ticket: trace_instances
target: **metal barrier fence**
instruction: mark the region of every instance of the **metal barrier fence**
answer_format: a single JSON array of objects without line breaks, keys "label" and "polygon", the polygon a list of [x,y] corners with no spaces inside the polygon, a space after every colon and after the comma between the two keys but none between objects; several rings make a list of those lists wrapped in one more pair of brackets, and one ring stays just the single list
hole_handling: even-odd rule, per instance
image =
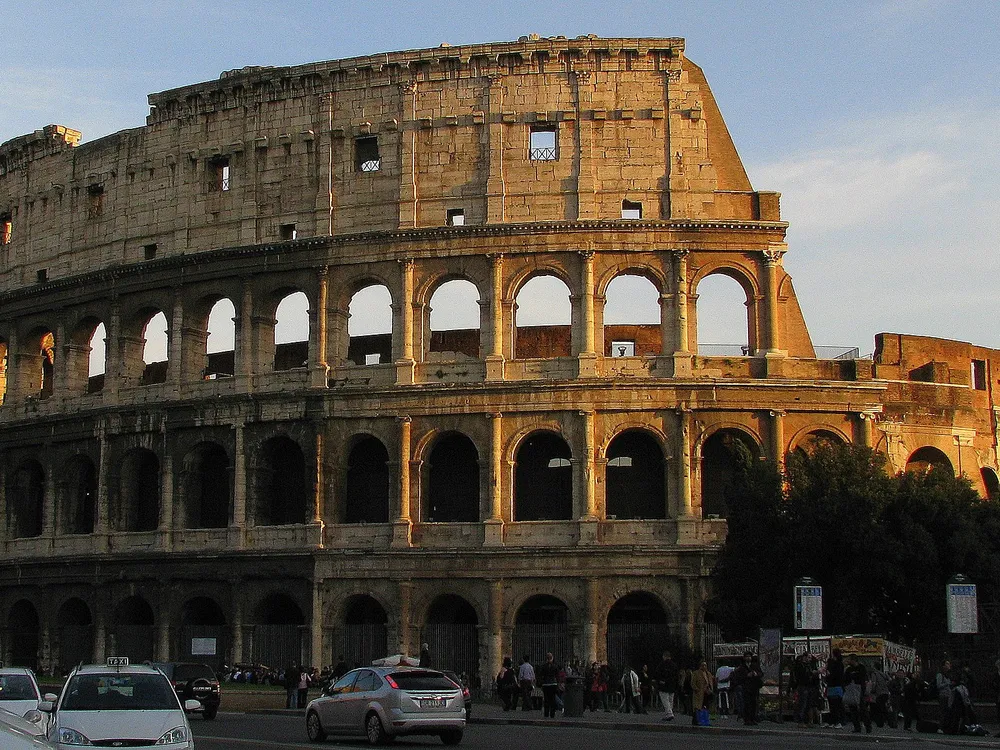
[{"label": "metal barrier fence", "polygon": [[370,664],[373,660],[387,655],[387,627],[383,624],[349,624],[339,628],[336,636],[335,653],[342,656],[349,665],[357,666]]}]

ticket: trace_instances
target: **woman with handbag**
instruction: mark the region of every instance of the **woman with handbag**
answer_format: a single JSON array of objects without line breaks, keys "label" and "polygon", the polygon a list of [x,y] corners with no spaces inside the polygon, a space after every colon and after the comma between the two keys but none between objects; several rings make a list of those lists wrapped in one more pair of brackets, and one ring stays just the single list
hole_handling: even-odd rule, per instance
[{"label": "woman with handbag", "polygon": [[867,671],[854,655],[848,655],[848,667],[845,671],[845,680],[843,704],[854,726],[853,733],[861,733],[861,725],[863,722],[867,733],[871,733],[872,722],[869,703],[871,696],[868,688]]}]

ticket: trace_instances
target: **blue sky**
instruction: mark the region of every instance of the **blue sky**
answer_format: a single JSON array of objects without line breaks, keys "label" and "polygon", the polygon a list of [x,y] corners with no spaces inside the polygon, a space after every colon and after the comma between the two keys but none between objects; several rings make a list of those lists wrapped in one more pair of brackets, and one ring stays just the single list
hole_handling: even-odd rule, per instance
[{"label": "blue sky", "polygon": [[0,110],[0,142],[54,122],[82,130],[86,141],[145,122],[146,94],[218,77],[220,71],[251,65],[289,65],[393,50],[514,39],[521,35],[680,36],[687,39],[687,55],[705,70],[755,189],[782,191],[783,217],[791,223],[786,261],[815,344],[851,345],[870,353],[875,332],[890,331],[954,338],[1000,348],[1000,247],[1000,66],[997,3],[938,0],[851,2],[647,2],[643,0],[561,2],[341,1],[288,3],[234,2],[19,2],[0,0],[5,26],[0,52],[4,106]]}]

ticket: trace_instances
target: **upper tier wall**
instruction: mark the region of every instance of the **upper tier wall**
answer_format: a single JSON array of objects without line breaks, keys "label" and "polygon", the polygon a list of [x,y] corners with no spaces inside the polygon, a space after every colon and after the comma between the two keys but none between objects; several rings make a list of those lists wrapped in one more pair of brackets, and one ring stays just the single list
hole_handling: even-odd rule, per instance
[{"label": "upper tier wall", "polygon": [[[721,219],[778,221],[778,194],[753,192],[702,72],[684,58],[682,39],[561,39],[557,38],[404,52],[287,68],[251,68],[224,74],[219,80],[152,95],[147,125],[79,146],[57,126],[0,145],[0,220],[10,221],[10,241],[0,246],[0,291],[138,260],[299,237],[446,225],[449,212],[461,211],[467,225],[622,218],[623,200],[640,204],[642,219]],[[531,131],[550,128],[557,135],[554,153],[531,153]],[[360,169],[366,137],[377,143],[377,170]]]}]

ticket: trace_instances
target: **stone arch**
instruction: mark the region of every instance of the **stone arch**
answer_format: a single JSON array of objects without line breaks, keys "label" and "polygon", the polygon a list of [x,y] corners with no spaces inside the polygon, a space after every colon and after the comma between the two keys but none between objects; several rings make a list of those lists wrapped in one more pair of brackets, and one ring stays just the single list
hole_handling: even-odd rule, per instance
[{"label": "stone arch", "polygon": [[433,667],[450,669],[461,675],[465,675],[472,685],[479,670],[479,650],[478,633],[479,617],[474,606],[462,596],[450,593],[437,596],[428,607],[424,624],[421,630],[421,641],[428,644]]},{"label": "stone arch", "polygon": [[639,428],[630,428],[617,433],[606,448],[605,495],[605,511],[607,516],[622,519],[665,519],[667,515],[668,500],[667,493],[667,466],[661,442],[649,431]]},{"label": "stone arch", "polygon": [[277,435],[267,440],[261,445],[255,470],[255,491],[254,524],[260,526],[308,523],[307,512],[310,487],[307,476],[305,455],[298,443],[285,435]]},{"label": "stone arch", "polygon": [[8,378],[8,343],[6,338],[0,335],[0,406],[2,406],[6,398]]},{"label": "stone arch", "polygon": [[47,323],[42,322],[31,326],[23,336],[19,335],[16,356],[13,362],[14,368],[8,375],[16,379],[17,392],[29,398],[44,400],[53,394],[55,386],[54,381],[56,357],[56,343],[53,330]]},{"label": "stone arch", "polygon": [[572,652],[570,633],[571,620],[569,607],[560,597],[547,594],[533,594],[520,603],[515,612],[512,639],[512,649],[516,660],[527,655],[533,665],[544,661],[546,653],[551,652],[558,663],[564,664]]},{"label": "stone arch", "polygon": [[560,434],[546,430],[535,430],[517,443],[514,462],[513,521],[570,520],[573,513],[573,486],[572,453],[569,445]]},{"label": "stone arch", "polygon": [[436,436],[428,452],[425,501],[423,512],[424,520],[432,522],[474,522],[480,519],[480,470],[478,450],[472,440],[462,432],[448,431]]},{"label": "stone arch", "polygon": [[39,662],[39,652],[41,628],[38,612],[34,604],[26,599],[20,599],[11,606],[7,616],[8,650],[11,666],[19,666],[37,670]]},{"label": "stone arch", "polygon": [[449,354],[480,359],[480,347],[482,323],[484,308],[481,290],[475,282],[465,276],[447,275],[436,279],[426,303],[420,306],[424,312],[422,329],[426,334],[424,348],[425,358],[432,353]]},{"label": "stone arch", "polygon": [[225,528],[230,524],[232,512],[232,492],[231,467],[228,454],[222,446],[213,442],[205,441],[198,444],[184,456],[180,480],[181,498],[180,507],[182,511],[179,515],[184,528],[192,529],[207,528]]},{"label": "stone arch", "polygon": [[141,385],[157,384],[166,382],[169,368],[170,340],[172,333],[166,313],[161,310],[156,310],[148,316],[142,326],[139,345],[141,352],[141,376],[139,381]]},{"label": "stone arch", "polygon": [[60,485],[59,518],[59,531],[68,534],[93,534],[96,518],[96,506],[98,490],[98,482],[97,469],[89,456],[78,454],[67,460]]},{"label": "stone arch", "polygon": [[120,463],[116,497],[111,509],[111,522],[113,530],[122,531],[153,531],[158,527],[160,507],[160,489],[161,483],[159,459],[153,451],[139,446],[128,451],[123,455]]},{"label": "stone arch", "polygon": [[[572,355],[573,339],[573,321],[572,286],[561,269],[544,267],[522,274],[515,288],[513,325],[514,331],[514,359],[566,357]],[[555,305],[565,297],[565,304]],[[549,278],[553,281],[541,281]]]},{"label": "stone arch", "polygon": [[[754,354],[757,348],[757,300],[759,295],[754,272],[737,264],[725,263],[703,265],[690,284],[695,302],[695,339],[699,345],[698,352],[704,356],[745,356]],[[744,297],[740,303],[745,308],[739,312],[733,289],[710,290],[706,292],[701,283],[711,277],[719,277],[719,281],[709,285],[714,286],[724,278],[731,280],[742,290]],[[708,341],[712,336],[707,334],[711,321],[717,318],[724,319],[727,331],[723,335],[735,337],[739,341]],[[728,330],[735,330],[731,335]],[[745,337],[739,332],[745,332]]]},{"label": "stone arch", "polygon": [[251,636],[249,647],[250,659],[253,663],[260,663],[272,665],[277,668],[303,664],[304,628],[306,622],[302,607],[288,593],[276,591],[261,598],[253,609]]},{"label": "stone arch", "polygon": [[181,661],[202,661],[217,669],[224,663],[227,650],[227,619],[222,608],[214,598],[202,594],[187,599],[181,607],[180,615],[179,640],[175,650]]},{"label": "stone arch", "polygon": [[77,664],[90,662],[94,659],[93,628],[93,620],[90,608],[81,598],[73,597],[62,603],[57,612],[56,623],[58,634],[56,641],[58,645],[58,654],[55,660],[59,669],[59,674],[64,675]]},{"label": "stone arch", "polygon": [[380,280],[368,279],[358,282],[346,305],[347,321],[344,329],[347,357],[350,363],[363,366],[392,363],[398,336],[395,332],[395,310],[398,306],[392,292],[392,286]]},{"label": "stone arch", "polygon": [[203,304],[212,304],[203,319],[199,316],[197,330],[205,332],[204,349],[198,353],[200,357],[191,357],[196,362],[202,359],[205,364],[200,376],[205,379],[215,379],[235,376],[235,362],[237,343],[237,312],[235,304],[230,297],[213,295],[205,300]]},{"label": "stone arch", "polygon": [[6,493],[8,512],[8,527],[13,538],[25,538],[41,536],[44,526],[45,482],[45,471],[36,459],[26,459],[21,461],[8,478]]},{"label": "stone arch", "polygon": [[344,523],[386,523],[389,519],[390,493],[390,479],[389,454],[381,440],[371,434],[361,434],[351,437],[346,470],[344,518]]},{"label": "stone arch", "polygon": [[809,455],[818,447],[822,445],[846,445],[851,442],[848,436],[841,430],[834,427],[824,425],[806,427],[798,431],[793,437],[790,443],[790,451],[801,451]]},{"label": "stone arch", "polygon": [[108,656],[126,656],[134,663],[154,660],[156,619],[152,608],[144,597],[137,594],[133,594],[120,601],[114,610],[111,629]]},{"label": "stone arch", "polygon": [[281,294],[274,308],[274,349],[273,370],[280,371],[308,367],[309,357],[310,319],[311,301],[305,291],[294,289]]},{"label": "stone arch", "polygon": [[107,329],[102,320],[95,315],[85,315],[75,326],[69,338],[69,345],[66,349],[66,388],[69,393],[96,393],[103,390],[107,363]]},{"label": "stone arch", "polygon": [[603,356],[614,357],[657,355],[663,353],[661,296],[663,288],[658,277],[648,273],[642,273],[630,268],[608,279],[602,293],[597,297],[601,307],[603,346]]},{"label": "stone arch", "polygon": [[931,446],[924,446],[912,452],[906,461],[905,472],[927,473],[933,470],[943,470],[954,476],[954,468],[948,456],[938,448]]},{"label": "stone arch", "polygon": [[614,671],[631,666],[640,672],[642,665],[647,665],[651,671],[659,662],[663,651],[671,645],[670,617],[668,610],[659,597],[649,591],[635,590],[620,596],[609,609],[606,616],[607,661]]},{"label": "stone arch", "polygon": [[345,599],[342,611],[342,621],[338,630],[338,635],[336,653],[343,655],[347,663],[351,665],[370,664],[373,659],[386,655],[388,651],[388,616],[383,604],[369,594],[355,594]]},{"label": "stone arch", "polygon": [[991,501],[995,501],[1000,499],[1000,480],[995,470],[989,467],[981,467],[981,476],[986,492],[986,498]]},{"label": "stone arch", "polygon": [[727,426],[718,428],[706,436],[700,446],[701,512],[704,519],[714,515],[723,518],[728,516],[729,509],[726,497],[731,488],[737,469],[737,441],[757,459],[761,456],[760,442],[742,427],[731,427]]}]

